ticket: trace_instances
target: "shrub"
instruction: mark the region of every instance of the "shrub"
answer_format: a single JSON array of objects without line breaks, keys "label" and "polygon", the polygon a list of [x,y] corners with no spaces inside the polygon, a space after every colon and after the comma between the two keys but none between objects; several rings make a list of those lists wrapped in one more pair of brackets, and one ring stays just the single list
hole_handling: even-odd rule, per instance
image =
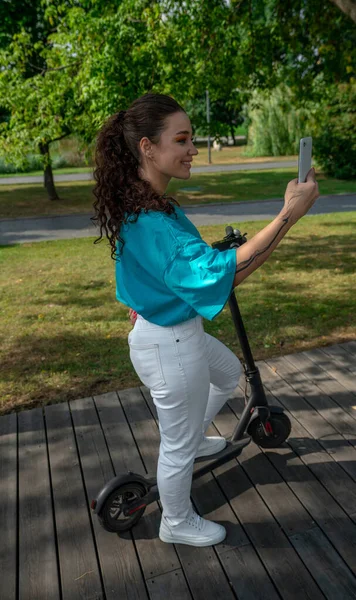
[{"label": "shrub", "polygon": [[330,91],[325,105],[321,107],[316,134],[314,138],[314,155],[322,169],[330,176],[342,179],[352,179],[356,178],[356,83],[342,84],[336,87],[333,87]]},{"label": "shrub", "polygon": [[[94,142],[91,144],[85,144],[74,137],[69,137],[51,144],[50,151],[52,162],[52,166],[54,169],[70,167],[84,167],[93,165],[93,158]],[[41,155],[29,154],[20,162],[16,164],[6,162],[4,157],[0,157],[0,173],[7,174],[20,173],[24,173],[32,171],[43,170],[43,164]]]},{"label": "shrub", "polygon": [[40,156],[37,155],[30,154],[26,156],[21,165],[10,163],[6,162],[4,158],[0,157],[0,173],[5,174],[24,173],[32,171],[43,170],[43,164]]}]

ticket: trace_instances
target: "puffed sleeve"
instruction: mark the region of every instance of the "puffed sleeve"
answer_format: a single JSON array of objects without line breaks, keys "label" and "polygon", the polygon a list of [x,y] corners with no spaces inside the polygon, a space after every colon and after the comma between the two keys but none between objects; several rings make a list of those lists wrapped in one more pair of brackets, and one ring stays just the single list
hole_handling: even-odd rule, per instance
[{"label": "puffed sleeve", "polygon": [[231,293],[236,267],[236,249],[230,249],[222,252],[212,248],[203,240],[189,235],[184,244],[180,244],[174,257],[165,269],[164,280],[167,287],[188,304],[194,308],[198,314],[209,320],[213,319],[221,312]]}]

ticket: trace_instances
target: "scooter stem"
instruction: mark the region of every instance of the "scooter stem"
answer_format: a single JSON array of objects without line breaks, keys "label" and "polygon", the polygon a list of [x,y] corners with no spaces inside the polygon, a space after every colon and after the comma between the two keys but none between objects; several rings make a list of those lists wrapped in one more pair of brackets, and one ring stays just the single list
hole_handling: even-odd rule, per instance
[{"label": "scooter stem", "polygon": [[243,354],[245,362],[247,372],[255,372],[256,368],[247,336],[243,323],[239,308],[237,302],[234,290],[230,293],[229,302],[229,306],[239,341]]}]

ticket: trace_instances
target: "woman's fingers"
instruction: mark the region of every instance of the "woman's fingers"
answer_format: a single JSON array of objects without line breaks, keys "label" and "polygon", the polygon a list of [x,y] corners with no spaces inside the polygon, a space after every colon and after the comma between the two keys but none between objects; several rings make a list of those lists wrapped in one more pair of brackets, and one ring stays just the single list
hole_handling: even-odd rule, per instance
[{"label": "woman's fingers", "polygon": [[129,317],[132,324],[134,325],[136,321],[137,317],[137,312],[130,308],[129,311]]},{"label": "woman's fingers", "polygon": [[313,166],[309,171],[306,178],[306,181],[316,181],[315,178],[315,169]]}]

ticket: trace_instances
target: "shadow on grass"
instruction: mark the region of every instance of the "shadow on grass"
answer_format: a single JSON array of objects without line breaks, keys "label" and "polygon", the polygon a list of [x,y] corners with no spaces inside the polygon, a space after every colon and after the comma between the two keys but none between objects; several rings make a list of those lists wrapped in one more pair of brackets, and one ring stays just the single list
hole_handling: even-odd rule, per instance
[{"label": "shadow on grass", "polygon": [[50,337],[35,334],[20,336],[8,350],[2,361],[2,383],[3,389],[1,409],[2,414],[14,410],[20,410],[48,404],[77,399],[123,388],[141,385],[130,362],[127,339],[113,336],[109,339],[100,333],[93,336],[84,334],[74,334],[68,330],[64,332]]},{"label": "shadow on grass", "polygon": [[[293,235],[293,231],[287,237],[289,243],[283,245],[279,253],[280,265],[279,270],[311,271],[315,270],[326,269],[332,272],[335,267],[340,274],[353,274],[355,271],[356,261],[355,257],[356,245],[356,237],[352,236],[348,237],[344,236],[330,235],[322,238],[310,236],[313,247],[313,251],[311,254],[307,239],[304,241]],[[266,263],[265,267],[270,268],[276,268],[275,260]],[[341,226],[350,224],[349,223],[337,223]],[[310,279],[310,285],[312,286],[314,280]],[[332,261],[333,267],[329,266]],[[296,244],[298,244],[296,253]],[[291,244],[295,244],[292,248]]]}]

